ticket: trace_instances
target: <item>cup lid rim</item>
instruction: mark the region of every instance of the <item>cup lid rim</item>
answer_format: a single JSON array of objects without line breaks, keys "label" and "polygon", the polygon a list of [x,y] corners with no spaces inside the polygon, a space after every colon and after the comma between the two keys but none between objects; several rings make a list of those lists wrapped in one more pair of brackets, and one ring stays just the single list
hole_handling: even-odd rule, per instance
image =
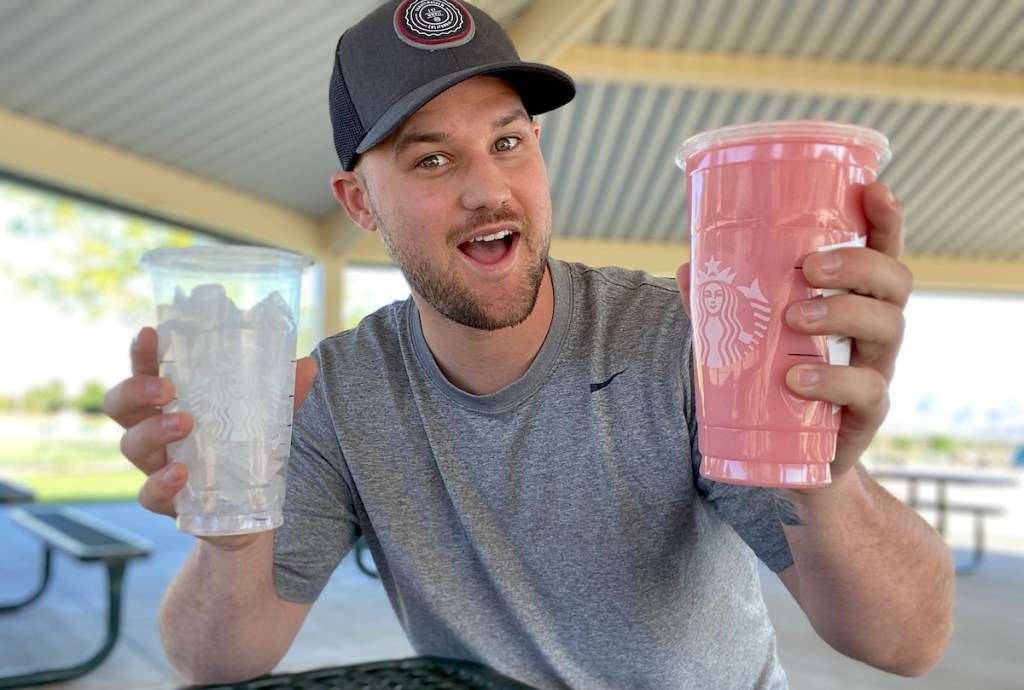
[{"label": "cup lid rim", "polygon": [[774,121],[759,121],[716,128],[696,134],[684,140],[677,151],[676,164],[685,169],[686,160],[693,155],[715,147],[724,146],[747,140],[774,140],[798,137],[816,137],[827,141],[846,142],[874,149],[879,156],[879,168],[883,167],[891,157],[889,142],[886,136],[874,129],[860,125],[820,120],[778,120]]},{"label": "cup lid rim", "polygon": [[217,262],[217,271],[227,274],[248,272],[254,268],[273,267],[301,270],[313,264],[312,258],[283,249],[250,245],[201,245],[197,246],[170,248],[158,248],[147,251],[140,257],[140,263],[144,268],[155,269],[167,267],[172,261],[176,267],[187,268],[198,268],[199,264],[212,261]]}]

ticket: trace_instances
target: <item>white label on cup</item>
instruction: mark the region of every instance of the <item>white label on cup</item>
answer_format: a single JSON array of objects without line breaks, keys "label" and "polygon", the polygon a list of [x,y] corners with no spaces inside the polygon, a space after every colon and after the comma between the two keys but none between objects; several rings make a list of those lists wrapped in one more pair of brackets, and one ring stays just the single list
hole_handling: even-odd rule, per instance
[{"label": "white label on cup", "polygon": [[[848,336],[840,335],[831,335],[826,338],[829,357],[829,364],[849,366],[851,355],[851,340]],[[820,247],[818,251],[823,252],[848,247],[866,247],[867,236],[859,235],[853,239],[845,242]],[[823,289],[821,297],[829,297],[850,292],[844,289]],[[837,412],[841,407],[833,404],[833,413]]]}]

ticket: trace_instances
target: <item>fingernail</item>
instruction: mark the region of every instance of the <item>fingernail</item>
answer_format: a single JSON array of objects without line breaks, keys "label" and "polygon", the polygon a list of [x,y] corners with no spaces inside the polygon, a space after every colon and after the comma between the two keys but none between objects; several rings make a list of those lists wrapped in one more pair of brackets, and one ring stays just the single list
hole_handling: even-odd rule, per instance
[{"label": "fingernail", "polygon": [[145,390],[146,395],[151,399],[155,400],[160,398],[163,394],[164,388],[164,384],[162,380],[152,380],[146,383]]},{"label": "fingernail", "polygon": [[809,387],[814,386],[820,382],[820,375],[817,370],[810,368],[803,368],[798,370],[797,375],[798,383],[802,386]]},{"label": "fingernail", "polygon": [[164,415],[161,421],[162,428],[165,432],[172,433],[177,433],[180,429],[180,420],[176,414]]},{"label": "fingernail", "polygon": [[830,274],[838,272],[843,267],[843,259],[837,252],[833,251],[819,252],[818,266],[825,273]]},{"label": "fingernail", "polygon": [[828,306],[821,300],[813,300],[800,303],[799,307],[801,314],[805,321],[810,322],[816,321],[824,317],[828,312]]},{"label": "fingernail", "polygon": [[159,479],[162,482],[168,484],[177,484],[180,480],[180,472],[177,466],[173,465],[169,465],[160,472]]}]

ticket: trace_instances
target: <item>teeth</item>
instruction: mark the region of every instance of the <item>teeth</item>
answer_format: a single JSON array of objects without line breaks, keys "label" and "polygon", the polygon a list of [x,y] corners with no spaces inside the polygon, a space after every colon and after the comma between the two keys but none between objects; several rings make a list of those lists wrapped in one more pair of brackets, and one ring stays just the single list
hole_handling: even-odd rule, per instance
[{"label": "teeth", "polygon": [[479,237],[471,241],[476,242],[480,242],[493,241],[503,239],[511,235],[513,231],[509,230],[504,230],[493,234]]}]

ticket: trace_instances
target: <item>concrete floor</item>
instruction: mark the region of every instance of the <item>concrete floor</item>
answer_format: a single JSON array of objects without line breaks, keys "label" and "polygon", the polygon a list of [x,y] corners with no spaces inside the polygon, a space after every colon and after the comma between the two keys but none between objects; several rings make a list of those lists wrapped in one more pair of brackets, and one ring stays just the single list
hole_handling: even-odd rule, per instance
[{"label": "concrete floor", "polygon": [[[1010,690],[1024,687],[1024,548],[1005,548],[1024,543],[1024,531],[1017,532],[1017,524],[994,524],[994,547],[976,574],[959,577],[955,637],[947,656],[927,678],[909,680],[890,676],[838,655],[819,640],[776,577],[764,571],[764,595],[779,635],[780,652],[794,690],[921,688],[933,690]],[[156,626],[158,601],[191,546],[191,538],[176,531],[170,521],[150,514],[133,504],[88,504],[77,507],[150,540],[157,547],[148,559],[131,562],[126,577],[122,636],[110,657],[92,673],[72,682],[39,687],[64,690],[174,690],[179,688],[162,653]],[[105,624],[105,568],[58,556],[48,594],[27,609],[0,617],[0,676],[40,668],[48,664],[81,661],[98,647]],[[278,671],[286,672],[413,655],[378,582],[360,573],[351,556],[342,563]],[[6,510],[0,512],[0,600],[9,601],[30,590],[38,569],[39,548],[33,537],[12,524]],[[1004,497],[1016,509],[1023,503],[1017,495]]]}]

